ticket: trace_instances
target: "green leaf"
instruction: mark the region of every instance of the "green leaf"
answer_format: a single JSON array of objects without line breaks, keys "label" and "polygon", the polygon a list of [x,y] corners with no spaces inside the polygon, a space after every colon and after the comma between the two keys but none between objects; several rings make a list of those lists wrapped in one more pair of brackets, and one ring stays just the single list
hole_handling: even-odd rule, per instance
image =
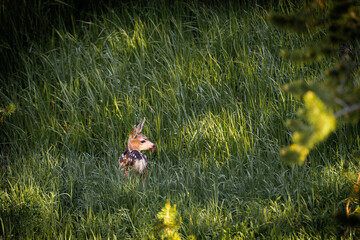
[{"label": "green leaf", "polygon": [[331,132],[336,129],[336,119],[333,113],[326,106],[316,95],[313,91],[307,91],[303,98],[304,100],[304,107],[298,111],[298,114],[301,119],[305,120],[306,124],[298,120],[288,121],[288,125],[294,130],[295,130],[292,138],[294,144],[282,150],[281,154],[284,160],[290,165],[296,164],[302,165],[306,158],[310,150],[318,143],[326,139]]},{"label": "green leaf", "polygon": [[309,142],[307,146],[311,148],[313,147],[313,145],[325,139],[335,129],[336,125],[336,119],[334,115],[331,110],[327,109],[326,106],[313,92],[309,91],[304,95],[305,111],[301,114],[309,123],[313,129],[313,133]]},{"label": "green leaf", "polygon": [[302,165],[305,160],[306,160],[306,156],[308,155],[309,151],[309,149],[301,145],[296,144],[292,144],[284,149],[282,149],[281,153],[284,160],[290,165],[299,164],[297,165]]},{"label": "green leaf", "polygon": [[309,92],[309,86],[305,81],[301,80],[298,80],[291,83],[287,84],[284,86],[284,90],[285,90],[291,93],[296,96],[296,97],[300,99],[308,90]]},{"label": "green leaf", "polygon": [[178,233],[178,229],[180,228],[181,221],[181,217],[179,217],[176,208],[176,204],[172,207],[169,200],[168,200],[164,207],[162,209],[157,215],[157,221],[155,225],[155,230],[161,239],[163,239],[180,240],[181,238]]},{"label": "green leaf", "polygon": [[285,58],[287,58],[295,62],[308,62],[319,61],[326,57],[330,56],[335,54],[338,47],[337,45],[328,43],[326,42],[322,42],[324,43],[317,43],[302,49],[294,50],[290,52],[283,50],[281,51],[281,55]]},{"label": "green leaf", "polygon": [[0,113],[2,113],[7,116],[9,116],[14,113],[16,109],[14,104],[11,104],[5,107],[5,109],[1,108],[0,109]]}]

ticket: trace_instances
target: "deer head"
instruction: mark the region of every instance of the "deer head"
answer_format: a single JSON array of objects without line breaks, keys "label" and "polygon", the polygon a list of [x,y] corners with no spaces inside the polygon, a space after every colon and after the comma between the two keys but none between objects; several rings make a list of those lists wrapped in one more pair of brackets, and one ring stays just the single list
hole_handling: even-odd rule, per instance
[{"label": "deer head", "polygon": [[128,142],[128,146],[129,150],[140,150],[138,151],[146,150],[150,150],[154,151],[156,146],[154,143],[150,142],[146,136],[141,133],[142,128],[145,121],[145,117],[136,127],[135,125],[133,130],[129,136]]}]

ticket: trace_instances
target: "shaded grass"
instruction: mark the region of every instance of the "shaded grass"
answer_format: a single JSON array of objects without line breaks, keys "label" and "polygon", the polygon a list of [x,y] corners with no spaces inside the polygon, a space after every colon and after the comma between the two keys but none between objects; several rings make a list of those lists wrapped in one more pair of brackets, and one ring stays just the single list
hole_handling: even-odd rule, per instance
[{"label": "shaded grass", "polygon": [[[358,127],[341,128],[329,141],[320,146],[310,156],[312,166],[289,168],[279,161],[279,149],[288,143],[290,133],[283,123],[294,115],[299,102],[282,91],[282,86],[289,81],[300,76],[311,78],[319,75],[332,61],[306,66],[292,64],[278,57],[280,48],[297,48],[322,38],[320,33],[306,37],[280,32],[266,21],[266,10],[256,5],[252,7],[228,6],[208,7],[204,5],[176,2],[173,7],[165,4],[142,6],[123,5],[118,9],[110,9],[100,15],[94,15],[92,21],[78,21],[75,31],[70,32],[60,26],[47,44],[32,43],[30,48],[20,53],[19,71],[1,80],[10,84],[0,93],[1,102],[15,104],[18,112],[2,123],[1,134],[1,206],[0,213],[1,233],[4,238],[130,238],[137,239],[154,237],[152,225],[157,213],[169,198],[176,203],[183,222],[180,232],[184,237],[193,235],[199,239],[240,238],[304,238],[334,238],[343,230],[333,219],[333,212],[344,207],[343,200],[349,196],[349,187],[358,166],[352,156],[352,150],[359,147]],[[117,168],[117,159],[124,149],[125,143],[133,125],[144,117],[148,120],[143,132],[157,145],[157,153],[148,155],[150,174],[145,185],[136,177],[127,183]]]}]

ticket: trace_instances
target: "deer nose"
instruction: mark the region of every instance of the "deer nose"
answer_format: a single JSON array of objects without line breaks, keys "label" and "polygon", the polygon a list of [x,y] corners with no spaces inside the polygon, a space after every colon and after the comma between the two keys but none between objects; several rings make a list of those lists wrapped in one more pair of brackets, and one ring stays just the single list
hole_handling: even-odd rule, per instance
[{"label": "deer nose", "polygon": [[154,152],[155,151],[156,145],[154,143],[151,148],[151,151]]}]

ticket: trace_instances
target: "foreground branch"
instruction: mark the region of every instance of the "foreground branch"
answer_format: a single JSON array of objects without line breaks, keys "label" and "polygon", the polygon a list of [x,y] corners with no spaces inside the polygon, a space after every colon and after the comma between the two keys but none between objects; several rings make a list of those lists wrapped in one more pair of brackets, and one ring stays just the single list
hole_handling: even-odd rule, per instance
[{"label": "foreground branch", "polygon": [[337,118],[342,117],[342,116],[358,110],[360,110],[360,103],[359,102],[358,104],[345,108],[342,110],[336,113],[335,112],[335,117]]}]

